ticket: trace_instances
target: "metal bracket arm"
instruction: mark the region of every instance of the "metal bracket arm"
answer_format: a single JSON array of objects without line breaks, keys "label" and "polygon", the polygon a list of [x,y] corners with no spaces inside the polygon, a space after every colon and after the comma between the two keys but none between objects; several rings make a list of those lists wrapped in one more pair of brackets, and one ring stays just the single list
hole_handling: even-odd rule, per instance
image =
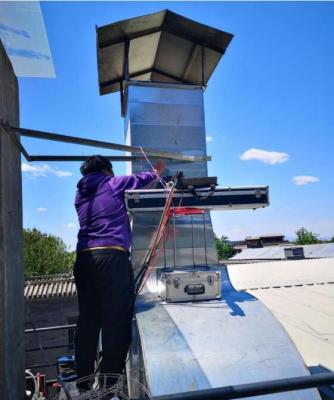
[{"label": "metal bracket arm", "polygon": [[[69,143],[87,146],[97,147],[130,152],[141,153],[141,148],[136,146],[131,146],[95,140],[53,133],[34,130],[11,126],[3,126],[8,131],[17,132],[24,136],[54,141]],[[210,156],[199,156],[185,155],[178,153],[168,152],[147,148],[142,148],[149,157],[155,157],[173,160],[195,162],[208,161],[212,160]]]}]

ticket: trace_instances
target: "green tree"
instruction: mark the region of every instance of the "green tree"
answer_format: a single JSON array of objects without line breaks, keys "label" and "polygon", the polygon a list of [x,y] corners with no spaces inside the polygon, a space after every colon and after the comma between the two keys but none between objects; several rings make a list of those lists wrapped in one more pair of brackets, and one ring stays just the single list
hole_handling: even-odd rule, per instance
[{"label": "green tree", "polygon": [[215,241],[216,247],[218,258],[219,260],[223,259],[223,246],[221,241],[216,235],[215,237]]},{"label": "green tree", "polygon": [[302,227],[296,231],[296,240],[293,242],[296,244],[304,245],[308,244],[312,244],[321,243],[321,241],[318,237],[319,235],[307,230],[303,227]]},{"label": "green tree", "polygon": [[222,236],[221,239],[221,241],[223,249],[223,259],[227,259],[230,258],[236,254],[236,252],[234,248],[226,236]]},{"label": "green tree", "polygon": [[69,272],[74,264],[75,257],[75,253],[70,251],[69,250],[61,238],[50,234],[44,233],[35,228],[31,229],[23,229],[23,242],[24,246],[23,250],[24,260],[24,271],[25,277],[49,275]]},{"label": "green tree", "polygon": [[220,240],[217,236],[215,236],[215,240],[218,257],[219,260],[227,259],[231,257],[236,254],[236,252],[226,236],[222,236]]}]

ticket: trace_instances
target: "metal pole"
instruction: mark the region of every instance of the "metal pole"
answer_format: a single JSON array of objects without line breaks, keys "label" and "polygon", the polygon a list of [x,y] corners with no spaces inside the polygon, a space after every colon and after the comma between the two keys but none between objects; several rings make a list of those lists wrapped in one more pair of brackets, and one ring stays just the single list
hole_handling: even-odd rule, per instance
[{"label": "metal pole", "polygon": [[123,118],[125,114],[124,99],[124,94],[123,79],[121,79],[120,82],[120,94],[121,110],[121,115]]},{"label": "metal pole", "polygon": [[129,60],[128,56],[129,52],[129,41],[127,38],[124,43],[124,56],[123,73],[125,82],[126,84],[129,79]]},{"label": "metal pole", "polygon": [[[163,242],[164,250],[163,248],[164,258],[164,267],[166,267],[166,230],[164,230],[163,237]],[[168,229],[168,224],[166,228]],[[169,222],[168,223],[169,225]]]},{"label": "metal pole", "polygon": [[[123,118],[125,115],[126,110],[125,101],[125,96],[127,89],[127,83],[129,80],[129,60],[128,56],[129,52],[129,40],[125,40],[124,44],[123,65],[123,76],[120,82],[121,100],[121,114]],[[124,78],[125,85],[123,85],[123,80]]]},{"label": "metal pole", "polygon": [[330,372],[331,373],[323,373],[310,376],[306,376],[282,379],[260,382],[247,384],[226,386],[225,387],[181,393],[154,397],[154,400],[217,400],[238,399],[248,397],[299,390],[324,386],[334,384],[334,373]]},{"label": "metal pole", "polygon": [[201,70],[202,74],[202,85],[204,88],[205,84],[205,48],[202,44],[201,49],[201,62],[202,66]]},{"label": "metal pole", "polygon": [[206,225],[205,210],[203,213],[204,232],[204,242],[205,258],[205,263],[206,267],[208,265],[207,260],[207,249],[206,232]]},{"label": "metal pole", "polygon": [[75,324],[69,324],[71,325],[54,326],[42,328],[31,329],[27,329],[26,328],[25,333],[44,332],[55,331],[69,329],[76,328],[77,325]]},{"label": "metal pole", "polygon": [[194,229],[193,216],[191,216],[191,220],[192,232],[192,248],[193,262],[193,266],[195,266],[195,256],[194,241]]},{"label": "metal pole", "polygon": [[173,245],[174,265],[174,269],[176,266],[176,233],[175,220],[175,216],[173,213]]}]

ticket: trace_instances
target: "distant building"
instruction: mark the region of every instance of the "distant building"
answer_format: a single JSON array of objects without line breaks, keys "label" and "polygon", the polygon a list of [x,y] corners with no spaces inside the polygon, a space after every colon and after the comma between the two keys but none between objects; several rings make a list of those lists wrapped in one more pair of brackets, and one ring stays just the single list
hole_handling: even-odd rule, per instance
[{"label": "distant building", "polygon": [[268,246],[279,245],[283,243],[287,243],[288,242],[284,240],[284,235],[280,234],[277,234],[273,235],[267,235],[255,237],[246,237],[245,240],[247,249],[248,248],[260,248],[266,246]]},{"label": "distant building", "polygon": [[274,235],[264,235],[256,237],[247,237],[243,240],[234,241],[230,241],[231,245],[235,248],[236,253],[240,253],[242,251],[247,248],[261,248],[266,246],[270,246],[286,244],[290,242],[284,239],[284,235],[282,234],[276,234]]}]

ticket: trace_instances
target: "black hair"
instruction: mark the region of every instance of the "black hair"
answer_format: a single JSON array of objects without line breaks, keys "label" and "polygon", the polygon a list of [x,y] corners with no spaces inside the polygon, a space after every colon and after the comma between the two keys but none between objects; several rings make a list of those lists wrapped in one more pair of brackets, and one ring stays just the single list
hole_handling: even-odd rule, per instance
[{"label": "black hair", "polygon": [[102,172],[103,168],[111,172],[112,170],[112,164],[106,157],[99,155],[94,155],[89,157],[81,164],[80,171],[82,175],[87,175],[88,173],[97,172]]}]

